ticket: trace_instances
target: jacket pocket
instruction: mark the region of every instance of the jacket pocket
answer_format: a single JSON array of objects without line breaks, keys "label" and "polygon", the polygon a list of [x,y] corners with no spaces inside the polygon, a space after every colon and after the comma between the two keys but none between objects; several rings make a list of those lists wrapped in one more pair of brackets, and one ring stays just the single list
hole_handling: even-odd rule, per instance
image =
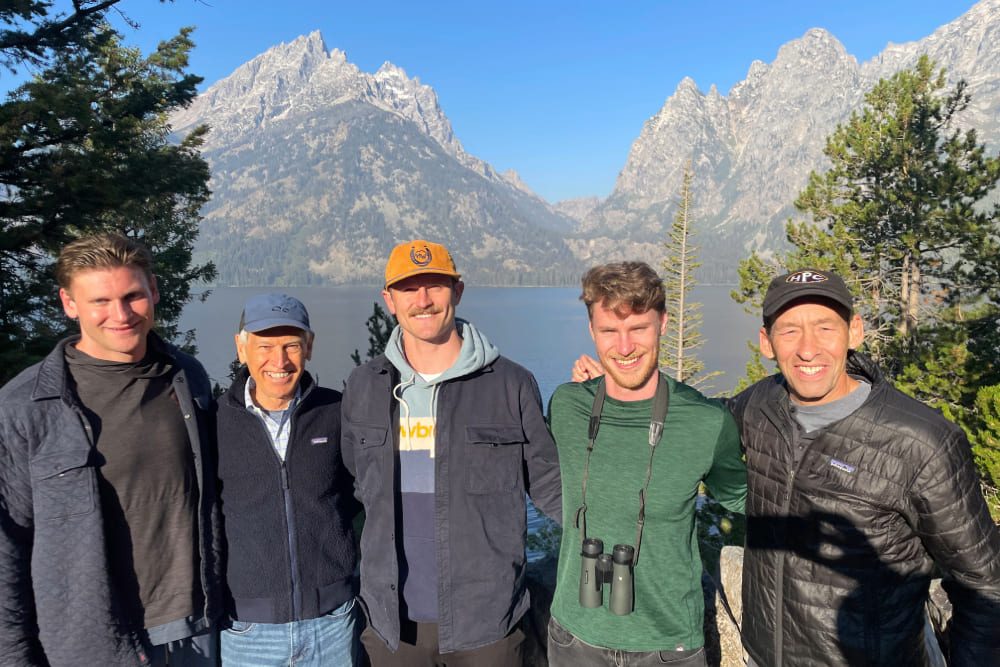
[{"label": "jacket pocket", "polygon": [[34,458],[30,464],[35,520],[58,519],[87,514],[95,510],[96,499],[96,475],[89,464],[90,451],[79,449]]},{"label": "jacket pocket", "polygon": [[379,492],[382,486],[383,466],[384,459],[387,454],[386,445],[388,441],[389,429],[383,426],[359,424],[351,424],[344,429],[342,436],[344,440],[343,446],[351,447],[354,455],[356,474],[356,485],[359,495],[363,499],[371,498],[375,493]]},{"label": "jacket pocket", "polygon": [[466,490],[471,494],[486,494],[512,490],[517,487],[521,476],[523,432],[519,425],[471,425],[466,427],[466,442],[465,453],[467,474],[466,479]]}]

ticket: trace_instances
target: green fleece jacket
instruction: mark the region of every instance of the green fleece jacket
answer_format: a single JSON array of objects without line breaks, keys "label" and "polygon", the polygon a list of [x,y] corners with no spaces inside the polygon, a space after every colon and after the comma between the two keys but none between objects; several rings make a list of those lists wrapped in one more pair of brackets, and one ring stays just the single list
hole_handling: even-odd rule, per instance
[{"label": "green fleece jacket", "polygon": [[[581,533],[574,525],[575,514],[582,502],[582,478],[587,457],[588,425],[596,389],[603,378],[558,386],[549,403],[549,424],[558,448],[562,479],[563,529],[552,614],[565,629],[590,645],[628,651],[691,650],[704,645],[702,626],[704,605],[700,576],[702,569],[696,535],[695,512],[699,485],[701,481],[727,509],[743,513],[746,496],[746,474],[736,425],[728,410],[718,401],[707,399],[697,390],[667,377],[671,397],[662,437],[653,456],[639,560],[634,572],[634,613],[620,617],[608,611],[609,585],[604,584],[604,607],[584,608],[579,603]],[[607,396],[588,472],[586,525],[588,537],[602,538],[608,554],[616,543],[635,545],[640,491],[645,483],[650,451],[648,436],[653,399],[623,403]]]}]

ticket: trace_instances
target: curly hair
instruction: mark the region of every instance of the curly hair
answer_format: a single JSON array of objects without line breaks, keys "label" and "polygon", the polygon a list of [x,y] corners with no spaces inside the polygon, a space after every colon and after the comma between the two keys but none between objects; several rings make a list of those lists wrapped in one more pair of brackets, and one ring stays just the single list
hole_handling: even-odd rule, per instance
[{"label": "curly hair", "polygon": [[634,261],[625,261],[596,266],[592,268],[582,278],[583,292],[579,298],[587,305],[588,315],[592,318],[594,304],[600,304],[622,315],[645,312],[652,309],[661,314],[666,310],[664,285],[662,280],[653,268],[644,262]]}]

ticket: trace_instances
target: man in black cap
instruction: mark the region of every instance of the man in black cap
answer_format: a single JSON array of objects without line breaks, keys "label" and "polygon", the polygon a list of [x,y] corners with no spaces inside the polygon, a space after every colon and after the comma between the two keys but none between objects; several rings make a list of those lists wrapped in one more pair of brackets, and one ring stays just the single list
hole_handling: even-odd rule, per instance
[{"label": "man in black cap", "polygon": [[218,404],[219,478],[227,544],[226,577],[230,626],[221,635],[222,664],[255,667],[336,665],[350,667],[359,663],[359,615],[354,603],[358,585],[354,573],[357,556],[352,521],[359,508],[353,497],[353,481],[343,464],[340,446],[340,392],[319,386],[306,370],[314,338],[306,308],[298,299],[282,294],[262,294],[247,300],[235,341],[239,360],[245,364]]},{"label": "man in black cap", "polygon": [[[940,575],[953,608],[949,637],[951,667],[1000,666],[1000,534],[989,516],[964,431],[931,408],[896,390],[867,355],[856,351],[865,336],[861,317],[854,313],[852,295],[841,277],[824,270],[804,269],[774,278],[765,294],[759,341],[762,354],[776,362],[780,372],[755,383],[728,402],[738,423],[746,455],[748,479],[746,549],[744,554],[742,639],[752,665],[763,667],[883,665],[897,667],[924,667],[930,664],[924,641],[926,602],[931,578]],[[594,360],[582,356],[574,366],[573,379],[580,382],[604,371]]]},{"label": "man in black cap", "polygon": [[855,350],[863,342],[863,325],[844,280],[829,271],[805,269],[774,278],[765,296],[759,340],[762,353],[777,363],[780,373],[761,380],[735,397],[730,406],[740,426],[748,467],[747,532],[743,582],[743,643],[753,662],[762,667],[789,665],[872,665],[921,666],[929,664],[924,642],[924,607],[931,577],[941,575],[954,610],[949,632],[952,667],[1000,665],[1000,534],[989,517],[964,431],[934,410],[893,388],[869,357]]}]

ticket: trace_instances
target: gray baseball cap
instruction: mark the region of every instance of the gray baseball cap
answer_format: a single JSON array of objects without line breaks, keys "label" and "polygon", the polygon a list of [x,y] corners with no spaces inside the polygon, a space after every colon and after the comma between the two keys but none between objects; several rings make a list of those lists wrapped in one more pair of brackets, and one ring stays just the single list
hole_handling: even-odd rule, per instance
[{"label": "gray baseball cap", "polygon": [[311,333],[309,315],[303,303],[296,298],[283,294],[272,293],[259,295],[250,298],[245,304],[240,323],[240,329],[253,333],[277,327],[288,326],[297,328]]}]

